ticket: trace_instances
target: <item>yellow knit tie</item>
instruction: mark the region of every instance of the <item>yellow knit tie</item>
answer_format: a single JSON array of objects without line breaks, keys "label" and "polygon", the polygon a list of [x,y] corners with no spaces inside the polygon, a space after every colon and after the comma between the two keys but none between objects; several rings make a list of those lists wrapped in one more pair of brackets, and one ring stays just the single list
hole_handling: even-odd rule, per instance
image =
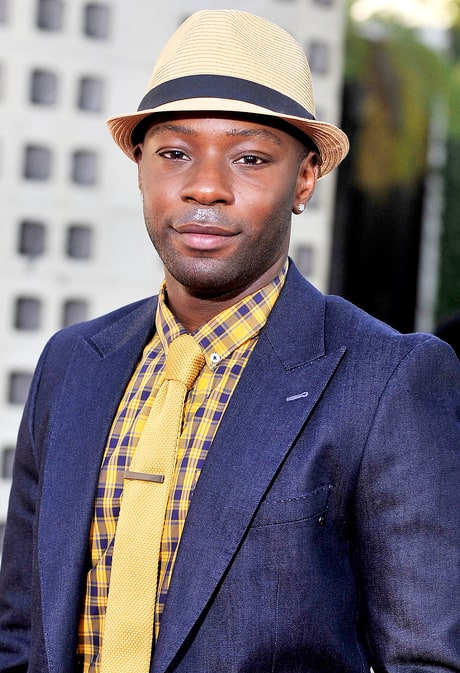
[{"label": "yellow knit tie", "polygon": [[156,397],[125,478],[123,496],[116,530],[101,656],[101,673],[149,673],[153,639],[154,615],[157,587],[159,556],[165,513],[174,473],[178,441],[181,431],[184,402],[187,392],[191,388],[205,361],[200,347],[191,335],[181,335],[170,344],[166,362],[164,379]]}]

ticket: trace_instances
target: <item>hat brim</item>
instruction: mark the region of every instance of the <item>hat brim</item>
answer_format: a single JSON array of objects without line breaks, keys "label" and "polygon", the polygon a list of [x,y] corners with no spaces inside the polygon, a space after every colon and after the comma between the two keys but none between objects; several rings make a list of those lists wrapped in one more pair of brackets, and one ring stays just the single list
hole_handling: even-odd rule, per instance
[{"label": "hat brim", "polygon": [[339,165],[349,151],[349,143],[347,135],[337,127],[327,122],[307,119],[300,117],[276,113],[271,110],[255,104],[239,100],[216,98],[191,98],[166,103],[150,109],[113,117],[107,120],[107,125],[114,140],[119,147],[131,160],[135,161],[132,134],[136,126],[144,119],[152,114],[163,113],[204,112],[231,112],[241,114],[272,116],[292,124],[312,139],[319,149],[321,161],[320,172],[322,178]]}]

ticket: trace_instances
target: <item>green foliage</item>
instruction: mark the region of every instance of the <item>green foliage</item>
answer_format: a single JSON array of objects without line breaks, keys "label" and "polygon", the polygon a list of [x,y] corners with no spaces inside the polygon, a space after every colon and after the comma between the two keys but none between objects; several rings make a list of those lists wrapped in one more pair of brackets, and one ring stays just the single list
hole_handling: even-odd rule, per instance
[{"label": "green foliage", "polygon": [[460,201],[458,197],[459,190],[460,162],[460,140],[456,139],[448,143],[447,161],[445,168],[445,195],[442,233],[440,254],[441,262],[439,285],[437,315],[439,321],[460,309]]},{"label": "green foliage", "polygon": [[456,123],[452,125],[452,133],[460,126],[460,89],[460,71],[456,80],[453,76],[453,68],[447,57],[439,53],[422,43],[414,30],[386,18],[381,18],[369,25],[371,32],[350,20],[347,33],[345,71],[345,77],[357,84],[363,93],[361,103],[361,118],[362,124],[356,149],[358,170],[357,181],[359,187],[376,195],[384,196],[393,185],[412,185],[423,175],[426,165],[426,141],[433,103],[441,98],[448,102]]},{"label": "green foliage", "polygon": [[372,199],[379,201],[389,198],[392,187],[414,185],[426,172],[427,137],[433,110],[440,104],[447,111],[446,130],[447,159],[444,178],[444,206],[440,255],[439,293],[437,314],[440,319],[460,308],[460,155],[460,0],[452,0],[448,3],[452,19],[452,26],[449,33],[449,49],[445,52],[436,51],[423,42],[417,31],[399,22],[393,17],[377,16],[364,24],[353,21],[350,12],[354,0],[348,0],[348,19],[346,43],[345,76],[361,93],[360,127],[355,142],[356,184]]}]

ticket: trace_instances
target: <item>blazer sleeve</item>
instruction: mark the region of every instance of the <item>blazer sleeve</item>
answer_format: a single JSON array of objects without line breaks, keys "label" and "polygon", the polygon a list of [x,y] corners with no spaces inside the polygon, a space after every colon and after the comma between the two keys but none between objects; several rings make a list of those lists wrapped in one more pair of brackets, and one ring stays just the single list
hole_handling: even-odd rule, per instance
[{"label": "blazer sleeve", "polygon": [[32,621],[40,622],[38,615],[40,608],[38,585],[34,581],[36,574],[36,560],[34,556],[34,536],[39,479],[39,465],[34,440],[34,401],[41,377],[43,364],[46,354],[46,348],[36,368],[22,418],[18,435],[13,473],[13,482],[10,495],[0,574],[0,673],[27,673],[29,662]]},{"label": "blazer sleeve", "polygon": [[355,511],[356,557],[372,665],[375,673],[427,673],[460,671],[460,368],[457,358],[446,344],[430,337],[410,350],[393,372],[382,394],[367,441],[360,468],[356,491]]}]

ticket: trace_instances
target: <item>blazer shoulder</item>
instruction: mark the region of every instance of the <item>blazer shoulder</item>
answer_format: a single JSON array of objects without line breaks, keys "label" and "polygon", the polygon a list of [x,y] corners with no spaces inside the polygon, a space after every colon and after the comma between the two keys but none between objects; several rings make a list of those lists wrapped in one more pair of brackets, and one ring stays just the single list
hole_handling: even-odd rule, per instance
[{"label": "blazer shoulder", "polygon": [[47,342],[39,358],[34,375],[34,380],[43,382],[43,377],[53,380],[62,378],[62,373],[68,365],[78,344],[84,344],[99,357],[104,358],[119,349],[124,349],[127,358],[132,353],[137,356],[154,332],[157,296],[134,302],[88,321],[74,324],[57,331]]},{"label": "blazer shoulder", "polygon": [[283,360],[297,363],[301,354],[305,361],[336,351],[346,352],[346,361],[361,369],[362,367],[375,368],[383,374],[382,367],[386,366],[391,370],[414,349],[422,355],[430,350],[430,346],[451,356],[450,347],[432,334],[420,333],[403,334],[387,324],[379,320],[340,296],[324,294],[305,279],[291,262],[285,285],[279,299],[272,312],[265,331],[270,341],[283,356]]},{"label": "blazer shoulder", "polygon": [[458,390],[460,378],[460,363],[451,346],[431,333],[420,332],[402,333],[385,323],[372,316],[343,298],[332,295],[325,295],[325,352],[345,346],[347,353],[346,358],[347,364],[354,377],[358,371],[367,371],[367,381],[373,375],[376,380],[383,381],[402,366],[414,362],[417,370],[422,371],[425,367],[438,370],[432,373],[451,381],[453,386]]},{"label": "blazer shoulder", "polygon": [[64,328],[55,333],[49,340],[46,348],[60,347],[68,347],[78,339],[96,341],[104,335],[118,330],[132,333],[154,322],[157,300],[157,295],[145,298],[121,307],[87,321],[76,323]]},{"label": "blazer shoulder", "polygon": [[367,348],[375,353],[389,350],[402,356],[423,343],[440,343],[439,339],[432,334],[420,332],[403,333],[369,314],[355,305],[341,297],[333,295],[325,295],[326,308],[325,313],[325,331],[330,343],[337,341],[345,344],[349,347]]},{"label": "blazer shoulder", "polygon": [[66,337],[72,338],[78,336],[89,337],[105,330],[121,320],[135,318],[138,314],[142,315],[146,309],[156,309],[156,306],[158,298],[156,294],[155,296],[144,298],[110,311],[106,313],[86,321],[77,323],[64,328],[57,333],[61,338]]}]

